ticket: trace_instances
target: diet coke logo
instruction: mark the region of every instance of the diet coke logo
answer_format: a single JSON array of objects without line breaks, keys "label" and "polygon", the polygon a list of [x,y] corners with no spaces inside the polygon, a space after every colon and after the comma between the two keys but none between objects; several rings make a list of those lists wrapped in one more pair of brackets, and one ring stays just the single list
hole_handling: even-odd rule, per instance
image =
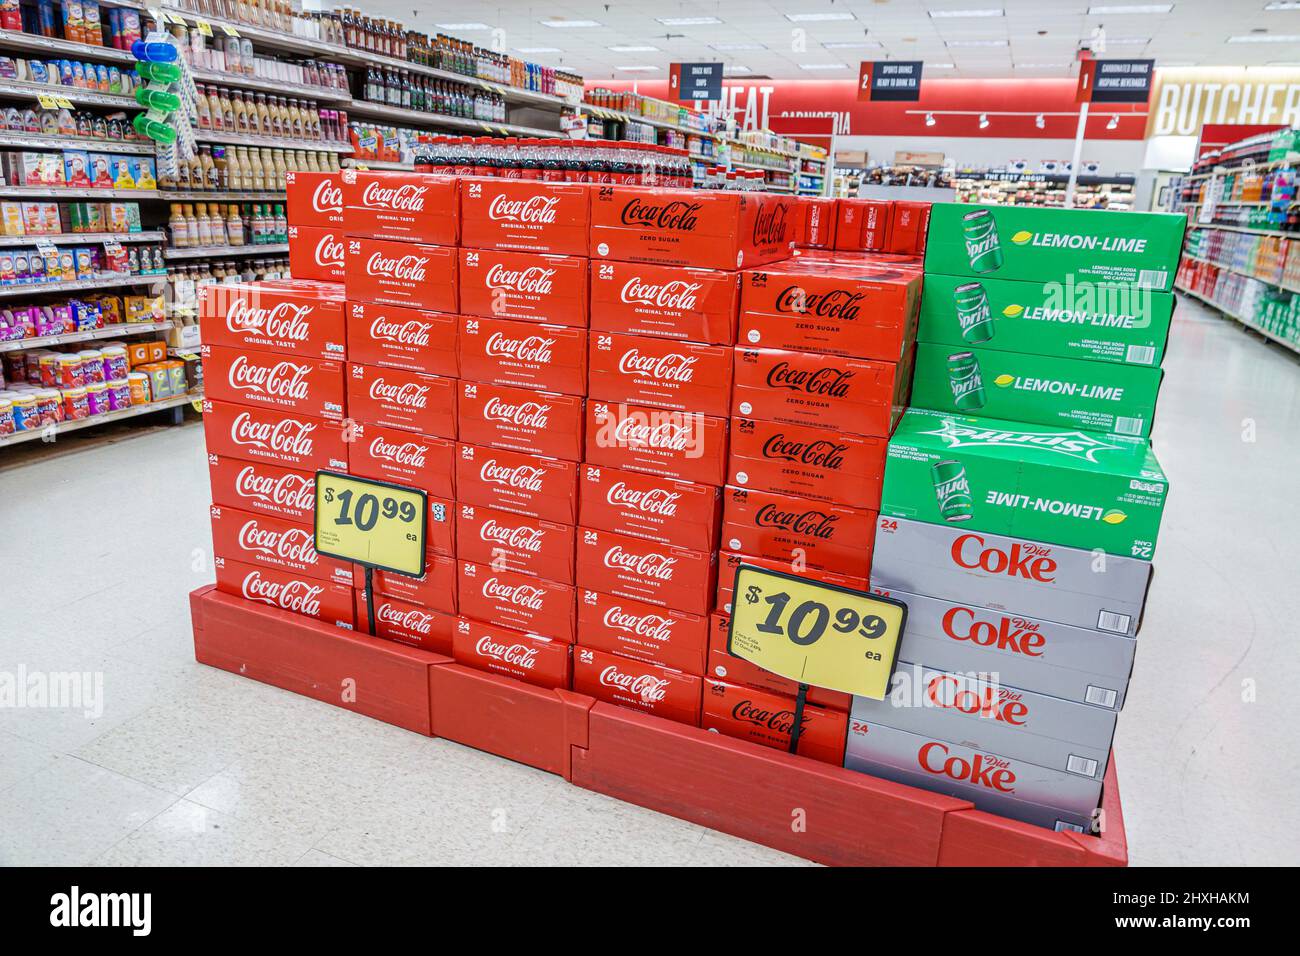
[{"label": "diet coke logo", "polygon": [[369,387],[369,396],[374,400],[391,402],[407,409],[422,410],[427,407],[430,386],[413,382],[389,383],[381,377],[374,380]]},{"label": "diet coke logo", "polygon": [[293,563],[316,565],[318,558],[313,543],[313,533],[311,529],[297,527],[280,532],[260,527],[256,519],[246,522],[240,529],[237,536],[238,545],[242,550]]},{"label": "diet coke logo", "polygon": [[298,305],[288,302],[281,302],[269,309],[255,307],[247,299],[237,298],[230,304],[226,317],[227,328],[233,333],[240,334],[259,332],[270,338],[288,342],[301,342],[307,339],[311,330],[308,320],[314,311],[313,305]]},{"label": "diet coke logo", "polygon": [[414,607],[400,608],[385,601],[376,610],[376,622],[385,624],[427,637],[431,632],[435,616],[430,612]]},{"label": "diet coke logo", "polygon": [[417,213],[423,212],[425,196],[429,188],[425,185],[405,184],[394,187],[386,187],[372,180],[365,188],[362,195],[363,205],[370,208],[386,208],[398,211]]},{"label": "diet coke logo", "polygon": [[625,692],[648,704],[658,703],[664,700],[671,682],[648,673],[634,674],[622,671],[615,665],[609,665],[600,672],[599,683],[603,686],[611,687]]},{"label": "diet coke logo", "polygon": [[369,446],[369,454],[372,458],[385,460],[391,463],[417,469],[424,468],[426,463],[427,446],[414,442],[404,442],[400,443],[390,442],[381,437],[376,437]]},{"label": "diet coke logo", "polygon": [[829,541],[834,536],[836,523],[840,517],[817,509],[811,509],[804,511],[785,511],[772,504],[764,504],[755,515],[755,526],[760,527],[777,528],[788,532]]},{"label": "diet coke logo", "polygon": [[228,375],[228,381],[231,387],[247,393],[255,393],[271,398],[299,401],[307,399],[309,392],[308,378],[312,366],[297,364],[286,360],[270,365],[260,365],[252,363],[243,355],[238,355],[232,363]]},{"label": "diet coke logo", "polygon": [[946,776],[952,779],[1004,793],[1014,793],[1016,777],[1006,759],[985,754],[976,754],[970,759],[950,754],[948,746],[936,741],[930,741],[919,749],[917,757],[919,766],[927,773]]},{"label": "diet coke logo", "polygon": [[366,273],[371,276],[411,282],[422,282],[426,280],[429,257],[409,254],[395,257],[386,256],[381,252],[374,252],[366,262]]},{"label": "diet coke logo", "polygon": [[344,261],[344,244],[332,234],[326,234],[319,240],[314,253],[314,258],[317,265],[324,268],[342,268]]},{"label": "diet coke logo", "polygon": [[628,506],[642,513],[670,519],[676,517],[678,503],[683,495],[658,488],[640,490],[629,488],[625,482],[619,480],[609,488],[606,494],[607,503],[614,506]]},{"label": "diet coke logo", "polygon": [[485,404],[483,413],[485,420],[496,421],[520,427],[543,431],[547,427],[550,405],[533,402],[526,402],[515,404],[506,403],[494,397]]},{"label": "diet coke logo", "polygon": [[295,510],[306,511],[314,508],[315,486],[313,477],[289,473],[278,477],[259,473],[252,465],[240,469],[235,481],[235,492],[242,498],[259,500],[265,503]]},{"label": "diet coke logo", "polygon": [[315,617],[319,617],[321,606],[320,596],[324,593],[324,586],[296,579],[276,583],[265,578],[260,570],[255,570],[245,576],[241,584],[241,592],[244,598],[264,603],[281,609]]},{"label": "diet coke logo", "polygon": [[511,270],[499,263],[494,263],[488,272],[485,281],[488,288],[495,290],[510,290],[522,294],[549,295],[553,287],[553,280],[556,270],[536,266],[518,270]]},{"label": "diet coke logo", "polygon": [[322,179],[317,185],[312,195],[312,206],[314,211],[318,213],[336,213],[341,212],[343,201],[343,195],[341,187],[331,178]]},{"label": "diet coke logo", "polygon": [[423,347],[428,346],[430,341],[430,332],[433,327],[432,323],[427,323],[414,320],[408,320],[404,322],[392,322],[381,316],[375,318],[370,327],[370,335],[373,340],[384,341],[406,346]]},{"label": "diet coke logo", "polygon": [[843,454],[849,446],[823,439],[806,442],[788,439],[784,434],[778,433],[768,438],[763,444],[762,453],[765,458],[794,462],[831,470],[837,470],[842,466],[844,459]]},{"label": "diet coke logo", "polygon": [[556,208],[560,197],[534,196],[524,200],[513,200],[504,195],[496,195],[489,205],[488,214],[490,220],[533,225],[544,225],[553,224],[556,220]]},{"label": "diet coke logo", "polygon": [[637,196],[625,205],[621,212],[621,220],[623,224],[683,232],[693,231],[698,223],[698,214],[702,206],[702,203],[676,200],[661,204],[645,203]]},{"label": "diet coke logo", "polygon": [[994,621],[980,619],[972,608],[953,606],[946,611],[941,620],[942,629],[949,638],[958,641],[968,641],[974,645],[1023,655],[1027,657],[1041,657],[1046,643],[1046,636],[1039,630],[1036,623],[1024,619],[1000,616]]},{"label": "diet coke logo", "polygon": [[481,540],[534,554],[540,552],[546,534],[542,529],[526,526],[513,527],[500,524],[494,519],[489,519],[480,526],[479,535]]},{"label": "diet coke logo", "polygon": [[521,643],[509,644],[498,642],[489,637],[484,636],[476,644],[476,651],[481,656],[496,660],[502,663],[531,671],[536,666],[539,652],[537,648],[529,647]]},{"label": "diet coke logo", "polygon": [[769,387],[782,388],[830,398],[842,398],[848,394],[850,381],[855,377],[856,372],[830,367],[819,368],[811,371],[792,368],[788,362],[783,361],[778,363],[769,370],[766,380]]},{"label": "diet coke logo", "polygon": [[666,641],[672,638],[673,622],[671,618],[652,613],[637,615],[626,611],[620,606],[612,606],[603,615],[603,623],[607,627],[656,641]]},{"label": "diet coke logo", "polygon": [[480,470],[480,479],[486,482],[513,489],[536,493],[542,490],[545,471],[540,467],[525,465],[511,467],[499,464],[496,460],[489,460],[484,463]]},{"label": "diet coke logo", "polygon": [[546,591],[543,587],[523,583],[512,585],[504,584],[495,576],[484,581],[481,592],[484,597],[489,599],[503,601],[517,607],[532,611],[543,611]]},{"label": "diet coke logo", "polygon": [[698,294],[702,287],[702,283],[694,283],[678,280],[659,284],[643,282],[639,276],[629,280],[623,287],[620,295],[621,301],[627,304],[637,304],[654,306],[660,308],[687,312],[696,310]]},{"label": "diet coke logo", "polygon": [[631,572],[647,578],[663,581],[671,581],[677,560],[669,556],[653,552],[637,553],[627,551],[620,545],[616,545],[606,551],[603,557],[603,563],[608,568]]},{"label": "diet coke logo", "polygon": [[255,421],[248,412],[242,412],[232,421],[230,437],[235,444],[254,447],[282,454],[305,457],[311,456],[313,449],[313,434],[317,425],[285,418],[274,422]]},{"label": "diet coke logo", "polygon": [[1007,688],[999,688],[983,681],[965,682],[952,675],[934,675],[930,679],[925,691],[927,699],[935,706],[1016,726],[1024,726],[1029,718],[1029,711],[1022,695]]},{"label": "diet coke logo", "polygon": [[830,290],[821,294],[809,294],[802,288],[796,285],[782,290],[776,298],[775,307],[778,312],[809,314],[824,318],[832,318],[844,321],[854,321],[858,318],[865,295],[841,289]]},{"label": "diet coke logo", "polygon": [[638,348],[633,348],[621,355],[617,367],[622,374],[647,375],[659,381],[682,384],[689,384],[692,380],[694,367],[699,358],[678,353],[671,353],[660,356],[642,354]]},{"label": "diet coke logo", "polygon": [[994,546],[985,547],[985,538],[976,534],[963,534],[954,540],[950,550],[951,559],[960,567],[992,574],[1004,574],[1010,577],[1020,577],[1043,583],[1053,583],[1057,562],[1050,557],[1050,549],[1041,545],[1016,542],[1006,552]]},{"label": "diet coke logo", "polygon": [[538,335],[530,335],[518,338],[513,338],[501,332],[495,332],[488,338],[485,348],[486,355],[513,359],[536,364],[550,364],[553,356],[552,350],[555,344],[556,339]]}]

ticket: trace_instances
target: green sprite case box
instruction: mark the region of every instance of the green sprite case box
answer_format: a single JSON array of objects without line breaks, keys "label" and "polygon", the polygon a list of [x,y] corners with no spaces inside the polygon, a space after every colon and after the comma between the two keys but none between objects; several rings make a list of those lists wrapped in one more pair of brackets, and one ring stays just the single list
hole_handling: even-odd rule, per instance
[{"label": "green sprite case box", "polygon": [[1172,294],[1112,283],[1029,282],[930,273],[925,276],[917,341],[1077,359],[1157,367],[1162,361],[1175,300]]},{"label": "green sprite case box", "polygon": [[1149,368],[941,344],[921,343],[917,345],[911,403],[921,408],[1140,437],[1149,435],[1162,374],[1161,368]]},{"label": "green sprite case box", "polygon": [[1168,292],[1179,259],[1186,220],[1184,215],[1122,211],[1061,209],[1037,207],[936,203],[932,206],[925,260],[925,272],[1039,282],[1063,281],[1069,275],[1076,281],[1123,283]]},{"label": "green sprite case box", "polygon": [[1144,439],[1026,423],[971,417],[913,407],[903,416],[888,447],[880,515],[1001,534],[1042,542],[1148,560],[1152,559],[1169,482]]}]

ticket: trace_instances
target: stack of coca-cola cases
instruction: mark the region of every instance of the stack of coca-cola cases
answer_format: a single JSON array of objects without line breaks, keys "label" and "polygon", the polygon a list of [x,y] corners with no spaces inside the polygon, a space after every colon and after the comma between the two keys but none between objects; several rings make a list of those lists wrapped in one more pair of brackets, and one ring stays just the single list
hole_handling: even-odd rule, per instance
[{"label": "stack of coca-cola cases", "polygon": [[[313,551],[314,471],[325,469],[421,488],[429,500],[426,574],[420,579],[374,572],[376,635],[452,656],[459,663],[546,688],[571,688],[596,699],[778,748],[788,748],[797,685],[727,653],[733,577],[741,561],[866,590],[888,436],[908,398],[928,205],[352,170],[331,174],[289,174],[290,281],[210,286],[201,299],[207,438],[218,589],[366,632],[364,569]],[[842,765],[850,697],[813,688],[798,748],[807,757]]]}]

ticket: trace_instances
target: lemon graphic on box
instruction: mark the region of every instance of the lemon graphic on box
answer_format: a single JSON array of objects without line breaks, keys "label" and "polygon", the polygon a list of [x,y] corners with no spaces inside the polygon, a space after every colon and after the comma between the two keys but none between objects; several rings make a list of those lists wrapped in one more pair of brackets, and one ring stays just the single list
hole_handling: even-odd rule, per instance
[{"label": "lemon graphic on box", "polygon": [[1127,517],[1125,513],[1117,509],[1112,509],[1103,514],[1101,521],[1111,525],[1117,525],[1123,523]]},{"label": "lemon graphic on box", "polygon": [[1002,309],[1002,314],[1007,317],[1013,318],[1018,316],[1024,312],[1024,307],[1017,304],[1011,304]]},{"label": "lemon graphic on box", "polygon": [[1015,381],[1015,376],[1008,374],[1002,374],[994,377],[994,384],[1002,388],[1010,387]]},{"label": "lemon graphic on box", "polygon": [[1017,232],[1011,237],[1011,241],[1017,245],[1024,245],[1032,239],[1033,235],[1032,231],[1022,230]]}]

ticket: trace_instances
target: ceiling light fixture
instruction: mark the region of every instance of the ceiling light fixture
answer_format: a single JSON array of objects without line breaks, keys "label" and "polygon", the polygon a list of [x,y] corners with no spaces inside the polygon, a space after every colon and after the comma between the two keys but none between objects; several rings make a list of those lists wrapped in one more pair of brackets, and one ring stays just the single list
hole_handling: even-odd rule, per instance
[{"label": "ceiling light fixture", "polygon": [[618,45],[606,47],[613,52],[625,53],[644,52],[658,52],[658,48],[651,45]]},{"label": "ceiling light fixture", "polygon": [[528,54],[558,53],[562,52],[560,48],[548,47],[516,47],[516,52]]},{"label": "ceiling light fixture", "polygon": [[819,13],[797,14],[785,14],[786,19],[792,22],[823,22],[856,20],[855,14],[848,12],[844,13]]},{"label": "ceiling light fixture", "polygon": [[827,42],[822,43],[823,48],[828,49],[877,49],[882,48],[882,44],[876,41],[866,40],[861,40],[857,41]]},{"label": "ceiling light fixture", "polygon": [[708,16],[703,17],[683,17],[657,18],[658,22],[666,26],[689,26],[712,25],[720,25],[723,21],[719,18]]},{"label": "ceiling light fixture", "polygon": [[978,18],[1003,17],[1005,13],[1003,8],[984,8],[986,9],[930,10],[929,16],[936,19],[957,18]]},{"label": "ceiling light fixture", "polygon": [[493,29],[489,25],[479,22],[469,22],[467,23],[436,23],[435,25],[438,29],[452,31],[485,31]]},{"label": "ceiling light fixture", "polygon": [[813,71],[818,70],[838,70],[847,68],[846,64],[840,63],[809,63],[807,64],[800,64],[800,69]]},{"label": "ceiling light fixture", "polygon": [[592,20],[570,19],[563,19],[558,18],[540,21],[542,25],[547,27],[559,29],[578,28],[590,28],[599,27],[602,25],[597,21]]},{"label": "ceiling light fixture", "polygon": [[1150,37],[1131,36],[1129,37],[1107,37],[1105,41],[1111,45],[1147,45],[1150,41]]},{"label": "ceiling light fixture", "polygon": [[989,125],[989,120],[988,115],[985,113],[980,115],[978,124],[980,129],[986,129]]},{"label": "ceiling light fixture", "polygon": [[628,65],[626,66],[620,66],[616,67],[617,70],[625,72],[657,72],[660,68],[655,65]]},{"label": "ceiling light fixture", "polygon": [[945,45],[949,47],[1004,47],[1008,45],[1007,39],[975,39],[973,40],[949,40],[945,41]]},{"label": "ceiling light fixture", "polygon": [[1159,14],[1171,12],[1173,3],[1159,4],[1108,5],[1088,6],[1088,15],[1093,16],[1139,14]]},{"label": "ceiling light fixture", "polygon": [[1251,34],[1240,36],[1230,36],[1227,40],[1228,43],[1262,43],[1273,42],[1300,43],[1300,35]]},{"label": "ceiling light fixture", "polygon": [[1300,0],[1276,0],[1266,4],[1264,10],[1268,12],[1300,10]]},{"label": "ceiling light fixture", "polygon": [[753,72],[749,67],[741,65],[724,65],[724,74],[747,74]]},{"label": "ceiling light fixture", "polygon": [[1015,69],[1062,69],[1068,67],[1069,63],[1063,61],[1061,62],[1019,63],[1014,64]]},{"label": "ceiling light fixture", "polygon": [[767,48],[762,44],[756,43],[722,43],[720,44],[712,44],[710,48],[719,52],[746,51],[763,50]]}]

